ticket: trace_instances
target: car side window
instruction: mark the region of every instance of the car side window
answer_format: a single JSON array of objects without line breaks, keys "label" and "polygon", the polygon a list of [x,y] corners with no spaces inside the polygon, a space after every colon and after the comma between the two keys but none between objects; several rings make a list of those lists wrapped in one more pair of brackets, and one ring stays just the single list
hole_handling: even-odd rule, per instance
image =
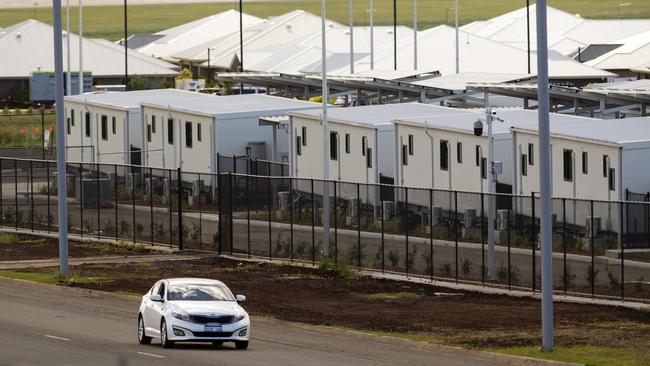
[{"label": "car side window", "polygon": [[156,282],[152,288],[151,287],[150,293],[151,295],[154,294],[158,293],[160,284],[162,283],[160,282],[157,283]]},{"label": "car side window", "polygon": [[161,299],[164,299],[165,293],[165,284],[163,283],[161,283],[160,286],[158,293],[160,295]]}]

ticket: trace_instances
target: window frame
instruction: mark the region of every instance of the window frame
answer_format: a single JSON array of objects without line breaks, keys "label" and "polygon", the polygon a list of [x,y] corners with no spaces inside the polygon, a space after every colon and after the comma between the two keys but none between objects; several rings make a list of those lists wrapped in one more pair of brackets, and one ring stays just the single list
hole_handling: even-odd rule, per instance
[{"label": "window frame", "polygon": [[528,176],[528,159],[527,154],[521,154],[520,157],[520,166],[521,176]]},{"label": "window frame", "polygon": [[566,182],[573,182],[575,178],[573,172],[574,169],[573,164],[573,150],[569,149],[563,149],[563,180]]},{"label": "window frame", "polygon": [[111,126],[112,134],[115,135],[116,135],[117,127],[116,118],[117,117],[113,116],[111,118]]},{"label": "window frame", "polygon": [[[449,169],[449,141],[447,140],[440,140],[439,146],[440,150],[439,159],[439,166],[441,171],[448,171]],[[444,151],[443,149],[444,146]]]},{"label": "window frame", "polygon": [[368,169],[372,169],[373,168],[373,164],[372,153],[373,149],[371,148],[367,148],[366,155],[366,166]]},{"label": "window frame", "polygon": [[193,131],[192,122],[190,121],[185,121],[185,147],[189,149],[193,149]]},{"label": "window frame", "polygon": [[100,131],[101,139],[105,141],[108,141],[108,116],[106,115],[100,115]]},{"label": "window frame", "polygon": [[84,121],[84,125],[85,129],[84,133],[86,137],[91,137],[91,113],[89,112],[85,112],[84,118],[85,117]]},{"label": "window frame", "polygon": [[528,164],[532,166],[533,164],[534,166],[534,144],[532,143],[528,143]]},{"label": "window frame", "polygon": [[414,136],[413,134],[409,134],[408,137],[408,154],[412,156],[414,155]]},{"label": "window frame", "polygon": [[408,145],[406,144],[402,144],[401,148],[402,164],[404,166],[408,166]]},{"label": "window frame", "polygon": [[329,134],[330,156],[330,160],[337,161],[338,161],[338,132],[334,131],[330,131]]},{"label": "window frame", "polygon": [[345,152],[346,154],[350,154],[350,135],[351,134],[347,133],[345,135]]},{"label": "window frame", "polygon": [[302,154],[302,137],[300,136],[296,136],[296,154],[297,156],[301,156]]},{"label": "window frame", "polygon": [[306,126],[302,126],[301,131],[301,140],[302,146],[307,146],[307,128]]},{"label": "window frame", "polygon": [[610,167],[608,173],[608,187],[610,191],[615,191],[616,189],[616,169]]},{"label": "window frame", "polygon": [[462,142],[458,141],[456,144],[456,158],[457,164],[462,164],[463,162],[463,146]]},{"label": "window frame", "polygon": [[170,117],[170,118],[167,119],[167,127],[168,131],[167,132],[167,143],[170,145],[174,145],[175,141],[174,130],[174,119]]},{"label": "window frame", "polygon": [[366,136],[362,136],[361,143],[361,150],[362,156],[366,157],[367,143],[367,138]]},{"label": "window frame", "polygon": [[197,136],[197,142],[202,142],[202,127],[200,122],[197,122],[196,126]]},{"label": "window frame", "polygon": [[589,171],[588,152],[584,151],[582,151],[581,156],[581,162],[582,174],[583,174],[587,175]]}]

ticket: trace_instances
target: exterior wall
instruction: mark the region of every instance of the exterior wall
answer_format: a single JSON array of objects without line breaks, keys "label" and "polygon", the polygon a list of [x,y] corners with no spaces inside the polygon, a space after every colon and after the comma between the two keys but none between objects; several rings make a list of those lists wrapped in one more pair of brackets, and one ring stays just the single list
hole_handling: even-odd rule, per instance
[{"label": "exterior wall", "polygon": [[[551,136],[551,151],[552,193],[554,197],[563,198],[572,198],[602,200],[618,200],[621,187],[620,177],[619,148],[613,145],[585,142]],[[529,195],[533,192],[539,192],[539,148],[536,134],[532,134],[516,131],[517,165],[516,175],[520,185],[519,194]],[[574,178],[572,183],[564,179],[563,153],[565,149],[572,150],[574,154]],[[521,175],[521,154],[527,154],[528,143],[533,143],[535,155],[533,165],[529,165],[526,177]],[[616,175],[615,190],[610,191],[608,185],[608,178],[603,176],[603,155],[609,156],[609,167],[615,169]],[[587,152],[588,167],[587,174],[582,173],[582,152]]]},{"label": "exterior wall", "polygon": [[[359,126],[334,122],[329,122],[329,132],[338,132],[338,160],[332,160],[329,156],[329,147],[328,152],[329,171],[330,179],[353,182],[366,183],[376,183],[377,155],[375,136],[375,128],[370,126]],[[292,117],[290,125],[291,131],[291,146],[292,176],[306,178],[323,179],[323,144],[322,127],[319,120],[297,117]],[[366,157],[362,153],[362,137],[367,139],[367,147],[372,149],[373,153],[372,160],[372,168],[367,168]],[[301,146],[301,156],[296,155],[296,136],[302,136],[302,127],[306,127],[307,141],[306,145]],[[345,134],[350,134],[350,150],[347,154],[345,147]]]},{"label": "exterior wall", "polygon": [[[143,119],[143,130],[145,149],[145,164],[155,168],[175,169],[180,168],[185,171],[192,172],[209,173],[213,172],[212,142],[213,138],[213,117],[198,115],[185,112],[148,107],[143,107],[142,115]],[[186,147],[185,122],[192,122],[192,147]],[[173,118],[173,145],[168,142],[168,122],[169,117]],[[151,141],[148,140],[147,126],[152,125],[152,117],[155,117],[155,132],[152,126],[151,131]],[[198,130],[196,126],[201,123],[201,141],[198,140]]]},{"label": "exterior wall", "polygon": [[[428,132],[433,138],[433,147],[431,139],[425,132],[424,127],[400,124],[397,128],[397,165],[400,177],[399,184],[405,186],[478,192],[482,190],[486,193],[488,188],[487,179],[481,179],[480,165],[476,165],[475,149],[477,144],[482,147],[483,157],[487,158],[488,139],[484,137],[477,137],[472,134],[438,129],[432,127],[428,128]],[[440,144],[441,140],[449,141],[449,167],[446,171],[440,169]],[[404,166],[401,145],[408,145],[408,136],[413,134],[413,155],[408,155],[408,165]],[[462,162],[458,164],[457,143],[462,143]],[[432,169],[434,173],[432,185]],[[433,152],[433,165],[432,162],[432,150]],[[495,153],[495,159],[499,159]]]},{"label": "exterior wall", "polygon": [[[65,105],[66,125],[67,161],[96,162],[122,164],[129,163],[128,150],[129,133],[125,127],[127,123],[127,111],[114,109],[70,101],[66,101]],[[101,135],[101,116],[107,116],[107,135],[105,141]],[[90,137],[86,134],[85,115],[86,111],[90,113]],[[112,124],[112,118],[115,118],[115,133],[113,133]],[[74,112],[74,124],[72,124],[72,116]],[[69,130],[67,127],[69,118],[70,119]]]},{"label": "exterior wall", "polygon": [[[216,143],[217,152],[222,155],[236,155],[241,156],[246,155],[246,148],[249,142],[265,142],[265,160],[276,160],[272,155],[273,131],[273,126],[259,126],[259,120],[260,114],[259,116],[231,119],[217,119],[216,124]],[[286,129],[278,129],[277,134],[277,158],[280,159],[288,154],[288,133]]]},{"label": "exterior wall", "polygon": [[645,168],[648,163],[648,158],[650,155],[650,147],[647,143],[643,144],[639,143],[640,144],[634,144],[626,145],[622,152],[622,176],[623,184],[622,188],[623,192],[623,198],[625,198],[625,189],[628,189],[633,192],[641,193],[650,192],[650,169]]}]

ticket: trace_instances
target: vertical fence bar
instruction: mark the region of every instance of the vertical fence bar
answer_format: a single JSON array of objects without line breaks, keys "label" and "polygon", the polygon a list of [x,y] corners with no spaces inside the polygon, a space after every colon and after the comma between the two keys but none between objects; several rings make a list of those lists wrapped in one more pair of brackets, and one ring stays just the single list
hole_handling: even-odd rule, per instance
[{"label": "vertical fence bar", "polygon": [[430,228],[429,233],[429,245],[430,243],[429,263],[430,273],[429,273],[431,281],[433,281],[434,276],[433,253],[434,252],[433,241],[433,189],[429,188],[429,224]]},{"label": "vertical fence bar", "polygon": [[[380,227],[381,233],[381,269],[383,274],[385,271],[385,230],[384,223],[385,225],[384,215],[385,217],[384,206],[383,201],[380,200],[380,215],[381,229]],[[381,190],[381,185],[379,189]],[[381,196],[381,191],[380,194]]]},{"label": "vertical fence bar", "polygon": [[511,215],[512,211],[510,207],[507,212],[508,212],[507,219],[507,262],[508,270],[507,274],[508,278],[508,289],[511,290],[512,286],[512,273],[511,268],[512,270],[511,261],[511,226],[512,222]]},{"label": "vertical fence bar", "polygon": [[404,227],[405,241],[405,271],[408,278],[409,272],[409,244],[408,221],[408,187],[404,187],[405,197],[405,201],[403,210],[404,214],[402,223]]},{"label": "vertical fence bar", "polygon": [[34,230],[34,218],[35,214],[34,207],[34,195],[33,174],[33,160],[29,160],[30,176],[30,206],[31,214],[30,212],[31,229],[32,233]]},{"label": "vertical fence bar", "polygon": [[567,233],[566,210],[566,198],[562,198],[563,223],[563,236],[562,240],[563,250],[563,290],[565,297],[567,293],[568,282],[567,284]]},{"label": "vertical fence bar", "polygon": [[18,229],[19,221],[19,217],[18,210],[19,212],[18,205],[18,187],[17,166],[17,161],[18,160],[14,159],[14,183],[15,205],[15,214],[14,219],[15,223],[15,227],[16,231]]},{"label": "vertical fence bar", "polygon": [[115,211],[114,209],[115,227],[115,239],[119,241],[119,232],[118,211],[118,174],[117,165],[114,165],[114,205]]},{"label": "vertical fence bar", "polygon": [[135,198],[136,190],[136,184],[135,173],[133,173],[133,167],[130,167],[131,173],[131,186],[132,220],[132,230],[133,242],[135,245],[136,241],[136,219],[135,206],[136,196]]},{"label": "vertical fence bar", "polygon": [[536,246],[535,248],[536,242],[536,231],[535,204],[535,200],[534,191],[531,194],[531,207],[532,211],[531,220],[531,236],[532,258],[532,292],[535,293],[536,291]]},{"label": "vertical fence bar", "polygon": [[183,216],[183,207],[182,209],[183,198],[182,175],[180,166],[177,170],[177,176],[178,182],[177,186],[178,212],[178,230],[179,250],[183,250],[184,244]]},{"label": "vertical fence bar", "polygon": [[153,179],[153,174],[152,169],[153,168],[149,167],[149,187],[150,215],[150,232],[151,244],[155,243],[154,236],[154,229],[153,198],[153,188],[154,184]]},{"label": "vertical fence bar", "polygon": [[[621,302],[624,302],[625,298],[625,279],[624,262],[625,258],[624,247],[624,241],[622,241],[620,245],[621,245],[621,296]],[[623,222],[624,205],[628,204],[624,202],[619,202],[620,215],[621,219],[619,222]],[[623,234],[623,225],[620,225],[619,230],[622,230],[621,234]],[[644,212],[647,205],[643,204]]]},{"label": "vertical fence bar", "polygon": [[454,231],[455,253],[455,280],[457,284],[459,280],[459,269],[458,246],[458,240],[459,242],[458,233],[458,202],[457,191],[454,191],[454,212],[453,225]]},{"label": "vertical fence bar", "polygon": [[314,181],[312,178],[310,181],[311,190],[310,194],[311,200],[312,217],[311,218],[311,230],[312,244],[312,248],[311,255],[312,265],[315,265],[315,223],[316,213],[314,193]]},{"label": "vertical fence bar", "polygon": [[250,213],[251,209],[250,205],[251,201],[250,180],[250,175],[247,175],[246,178],[247,200],[247,254],[248,258],[251,258],[251,241],[250,220]]},{"label": "vertical fence bar", "polygon": [[85,236],[84,235],[84,201],[83,176],[83,163],[79,163],[79,185],[78,189],[80,190],[80,199],[79,203],[80,207],[80,217],[81,237]]},{"label": "vertical fence bar", "polygon": [[485,238],[484,205],[484,193],[482,192],[480,193],[481,207],[481,264],[481,283],[484,284],[485,282]]},{"label": "vertical fence bar", "polygon": [[[50,171],[49,169],[50,161],[46,162],[46,175],[47,209],[47,223],[48,227],[47,231],[50,232],[51,230],[51,222],[50,199]],[[0,189],[0,217],[2,216],[2,212],[1,193],[2,189]],[[2,187],[1,176],[2,174],[0,173],[0,187]],[[2,171],[1,166],[0,167],[0,172]],[[1,223],[1,218],[0,221]]]},{"label": "vertical fence bar", "polygon": [[233,176],[230,172],[228,175],[229,179],[229,198],[228,196],[229,204],[229,210],[228,214],[229,220],[228,222],[229,226],[229,245],[230,253],[233,254],[234,241],[233,239],[234,235],[234,217],[233,200],[232,200],[234,188],[233,180]]},{"label": "vertical fence bar", "polygon": [[[168,210],[169,214],[169,229],[170,247],[173,247],[173,215],[172,210],[173,212],[172,193],[172,171],[170,168],[168,171],[168,190],[169,194],[168,198],[169,204]],[[221,240],[220,243],[219,254],[221,254]]]},{"label": "vertical fence bar", "polygon": [[203,183],[201,179],[201,175],[202,174],[198,173],[198,189],[199,187],[198,198],[199,228],[198,239],[199,237],[199,250],[202,250],[202,214],[203,208],[202,197],[202,193]]},{"label": "vertical fence bar", "polygon": [[[4,177],[2,166],[3,160],[4,159],[0,158],[0,225],[4,224],[3,223],[4,214],[3,203],[3,191],[2,187],[4,186],[3,183],[3,175]],[[49,178],[48,180],[49,183]],[[49,177],[49,173],[48,176]]]},{"label": "vertical fence bar", "polygon": [[590,276],[591,280],[591,290],[592,300],[595,296],[595,281],[596,283],[595,274],[595,263],[594,240],[594,203],[592,199],[590,202],[590,216],[591,220],[590,227],[590,240],[591,262]]},{"label": "vertical fence bar", "polygon": [[101,228],[101,215],[100,211],[102,202],[101,188],[100,183],[100,174],[99,165],[100,164],[96,163],[96,183],[97,191],[96,189],[97,196],[96,200],[97,210],[97,236],[98,240],[100,238]]},{"label": "vertical fence bar", "polygon": [[272,195],[271,178],[267,177],[267,194],[268,216],[268,241],[269,259],[272,259],[272,225],[271,221],[272,209]]},{"label": "vertical fence bar", "polygon": [[357,202],[357,258],[357,264],[360,269],[361,267],[362,252],[361,243],[361,205],[360,188],[360,184],[358,183],[356,184]]},{"label": "vertical fence bar", "polygon": [[337,212],[338,202],[337,181],[334,181],[334,209],[332,210],[334,215],[334,259],[335,263],[338,263],[338,218],[337,220],[338,215]]},{"label": "vertical fence bar", "polygon": [[290,260],[293,261],[294,259],[294,250],[293,252],[294,244],[294,240],[293,221],[294,205],[293,186],[293,182],[291,178],[289,178],[289,186],[290,192],[289,190],[290,202],[289,206],[290,214]]}]

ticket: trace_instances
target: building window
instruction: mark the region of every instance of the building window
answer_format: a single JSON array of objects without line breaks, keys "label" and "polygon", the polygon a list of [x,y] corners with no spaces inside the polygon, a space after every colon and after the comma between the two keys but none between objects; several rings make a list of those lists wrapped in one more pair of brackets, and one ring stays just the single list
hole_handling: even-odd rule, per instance
[{"label": "building window", "polygon": [[404,166],[408,166],[408,146],[406,145],[402,145],[402,165]]},{"label": "building window", "polygon": [[71,133],[71,119],[69,116],[67,119],[67,134],[70,135]]},{"label": "building window", "polygon": [[345,150],[346,154],[349,154],[350,152],[350,134],[346,133],[345,136]]},{"label": "building window", "polygon": [[367,137],[363,136],[362,139],[362,145],[361,143],[362,156],[366,156],[367,144]]},{"label": "building window", "polygon": [[457,146],[456,144],[457,150],[457,162],[458,164],[462,164],[463,159],[462,150],[462,144],[461,142],[457,142]]},{"label": "building window", "polygon": [[520,166],[521,164],[521,175],[523,176],[527,176],[528,159],[526,154],[522,154],[521,157]]},{"label": "building window", "polygon": [[192,123],[188,121],[186,121],[185,124],[185,144],[187,148],[192,148],[193,144],[192,137]]},{"label": "building window", "polygon": [[73,126],[74,128],[75,124],[75,110],[73,109],[71,109],[70,118],[70,122],[72,127]]},{"label": "building window", "polygon": [[480,145],[476,145],[475,148],[475,164],[476,166],[480,166],[481,162],[481,149]]},{"label": "building window", "polygon": [[528,164],[530,165],[534,165],[534,144],[530,143],[528,145]]},{"label": "building window", "polygon": [[373,167],[372,158],[372,148],[368,148],[367,151],[366,156],[366,160],[367,168],[371,168]]},{"label": "building window", "polygon": [[444,171],[448,171],[449,156],[449,152],[448,150],[449,146],[448,141],[444,140],[440,140],[440,169]]},{"label": "building window", "polygon": [[408,137],[408,154],[410,155],[414,155],[414,136],[411,134],[409,134]]},{"label": "building window", "polygon": [[112,134],[116,135],[116,117],[113,116],[112,119]]},{"label": "building window", "polygon": [[572,157],[573,151],[568,149],[564,149],[563,152],[563,172],[564,180],[568,182],[572,182],[573,180],[573,161]]},{"label": "building window", "polygon": [[85,133],[86,137],[90,137],[91,135],[91,134],[90,127],[91,129],[90,120],[90,114],[91,113],[87,112],[85,114]]},{"label": "building window", "polygon": [[480,162],[481,170],[481,176],[483,179],[487,179],[487,158],[481,158],[481,164]]},{"label": "building window", "polygon": [[152,125],[148,124],[147,125],[147,141],[150,142],[152,141]]},{"label": "building window", "polygon": [[168,138],[168,143],[172,145],[174,144],[174,131],[173,122],[174,122],[173,118],[168,118],[167,122]]},{"label": "building window", "polygon": [[302,137],[301,135],[302,146],[306,146],[307,144],[307,128],[308,127],[304,126],[302,128]]},{"label": "building window", "polygon": [[202,132],[201,123],[197,123],[197,141],[200,142],[202,141]]},{"label": "building window", "polygon": [[156,116],[152,116],[151,127],[152,133],[155,133],[156,131]]},{"label": "building window", "polygon": [[615,170],[614,168],[610,168],[609,171],[608,183],[609,189],[610,191],[614,191],[616,187],[615,186]]},{"label": "building window", "polygon": [[101,136],[102,140],[108,140],[108,119],[106,115],[101,115]]},{"label": "building window", "polygon": [[297,136],[296,139],[296,152],[297,156],[301,156],[302,148],[302,141],[301,143],[302,138],[299,136]]},{"label": "building window", "polygon": [[330,159],[335,161],[338,160],[338,148],[337,150],[338,142],[338,133],[336,132],[330,132]]},{"label": "building window", "polygon": [[608,172],[608,155],[603,155],[603,161],[602,159],[603,165],[603,177],[605,177],[606,179]]},{"label": "building window", "polygon": [[586,152],[582,152],[582,173],[584,174],[588,174],[588,153]]}]

